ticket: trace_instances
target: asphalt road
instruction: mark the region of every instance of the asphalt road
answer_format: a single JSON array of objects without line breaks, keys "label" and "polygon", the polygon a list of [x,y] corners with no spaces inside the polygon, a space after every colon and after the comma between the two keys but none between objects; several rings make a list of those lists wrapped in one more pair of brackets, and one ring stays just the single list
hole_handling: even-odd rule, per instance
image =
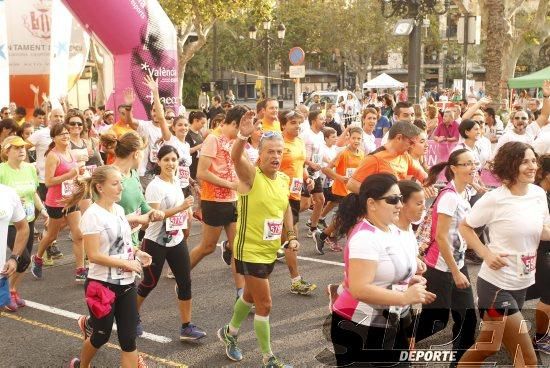
[{"label": "asphalt road", "polygon": [[[174,290],[175,281],[163,277],[145,302],[141,315],[145,331],[155,336],[138,339],[138,350],[145,355],[148,367],[172,367],[176,366],[207,367],[235,366],[244,367],[260,367],[261,355],[255,339],[252,313],[243,325],[239,338],[239,344],[245,354],[241,363],[233,363],[225,357],[224,349],[216,336],[216,330],[230,320],[235,294],[230,269],[221,261],[219,248],[215,253],[206,258],[192,271],[193,293],[193,322],[204,329],[208,335],[198,343],[183,343],[179,341],[179,321]],[[76,321],[77,315],[87,313],[82,286],[74,285],[73,270],[74,263],[67,231],[61,234],[58,244],[65,256],[53,266],[44,269],[44,280],[36,281],[27,273],[20,289],[20,294],[32,304],[12,314],[0,312],[0,367],[66,367],[71,359],[79,354],[82,340]],[[324,256],[317,255],[311,239],[305,238],[305,229],[300,236],[302,244],[299,263],[301,273],[305,279],[318,284],[318,288],[311,296],[299,296],[290,293],[290,277],[285,263],[278,263],[270,279],[273,305],[270,318],[273,351],[286,362],[298,367],[317,367],[330,366],[333,361],[330,342],[325,331],[330,323],[325,289],[327,284],[341,281],[343,276],[342,253],[327,252]],[[94,361],[96,367],[119,367],[118,339],[113,332],[109,345],[99,351]],[[450,332],[450,327],[417,345],[417,349],[449,350]],[[501,350],[487,366],[504,366],[512,364],[506,353]],[[194,247],[200,240],[200,226],[194,223],[189,247]],[[542,367],[550,367],[550,356],[541,356],[539,361]],[[470,274],[475,282],[479,266],[470,265]],[[526,311],[529,320],[533,321],[533,311]],[[308,216],[307,212],[302,215],[302,228]],[[525,307],[531,310],[535,302],[528,302]],[[445,368],[446,364],[428,364]]]}]

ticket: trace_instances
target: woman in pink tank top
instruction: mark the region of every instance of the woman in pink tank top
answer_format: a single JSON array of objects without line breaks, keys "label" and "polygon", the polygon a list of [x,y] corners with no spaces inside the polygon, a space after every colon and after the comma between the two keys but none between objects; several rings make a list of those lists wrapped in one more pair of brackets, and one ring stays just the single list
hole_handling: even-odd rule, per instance
[{"label": "woman in pink tank top", "polygon": [[75,282],[84,282],[86,278],[86,270],[84,266],[84,259],[82,237],[79,227],[81,215],[80,209],[76,206],[64,209],[63,198],[71,195],[74,187],[74,181],[80,173],[80,168],[75,157],[71,154],[69,133],[65,124],[57,124],[49,130],[52,141],[46,154],[45,173],[45,183],[48,188],[45,204],[49,216],[49,220],[46,232],[39,244],[37,254],[32,256],[31,274],[38,279],[42,278],[43,257],[46,250],[57,238],[60,230],[66,225],[70,228],[73,245],[73,251],[75,255],[76,273]]}]

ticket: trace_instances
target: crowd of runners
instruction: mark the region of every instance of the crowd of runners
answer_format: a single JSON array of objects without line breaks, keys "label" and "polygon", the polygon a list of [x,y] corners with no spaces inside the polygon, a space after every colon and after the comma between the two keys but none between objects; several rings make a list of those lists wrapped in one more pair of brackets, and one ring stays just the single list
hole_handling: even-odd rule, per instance
[{"label": "crowd of runners", "polygon": [[[232,362],[244,359],[238,343],[240,324],[253,312],[254,328],[264,367],[287,367],[272,351],[270,339],[271,295],[269,277],[278,259],[288,264],[288,292],[306,296],[316,291],[315,275],[302,275],[299,265],[300,238],[311,237],[318,255],[339,251],[345,264],[343,277],[326,286],[332,317],[330,332],[337,366],[399,364],[406,367],[411,363],[402,359],[418,342],[444,330],[452,316],[453,367],[479,366],[504,345],[517,366],[536,366],[536,351],[550,355],[550,292],[543,280],[550,270],[550,81],[544,82],[541,95],[498,116],[489,97],[451,102],[427,97],[421,106],[394,100],[390,92],[373,99],[371,90],[357,114],[344,114],[338,104],[316,100],[309,108],[302,104],[291,110],[280,110],[276,99],[259,100],[255,110],[215,96],[208,110],[185,113],[162,106],[156,80],[146,76],[144,82],[153,97],[149,121],[133,117],[134,92],[127,90],[117,112],[91,108],[81,111],[62,100],[57,108],[32,85],[36,105],[31,117],[23,107],[11,106],[0,109],[0,305],[10,314],[25,306],[24,275],[29,270],[34,279],[48,281],[44,269],[64,256],[55,243],[61,230],[68,228],[75,260],[73,280],[83,284],[89,313],[77,321],[84,338],[80,354],[71,361],[71,367],[89,367],[98,349],[108,341],[116,320],[123,367],[146,367],[136,347],[144,328],[139,314],[148,312],[145,301],[162,277],[174,278],[180,340],[193,341],[215,332]],[[234,289],[233,312],[217,331],[205,331],[192,319],[192,269],[219,247],[225,267],[231,267]],[[521,310],[526,300],[539,299],[535,316],[536,335],[530,336]],[[188,250],[191,222],[201,222],[200,241]],[[467,261],[481,264],[475,291],[471,285]],[[299,218],[306,217],[306,229],[300,237]],[[428,147],[439,153],[429,160]]]}]

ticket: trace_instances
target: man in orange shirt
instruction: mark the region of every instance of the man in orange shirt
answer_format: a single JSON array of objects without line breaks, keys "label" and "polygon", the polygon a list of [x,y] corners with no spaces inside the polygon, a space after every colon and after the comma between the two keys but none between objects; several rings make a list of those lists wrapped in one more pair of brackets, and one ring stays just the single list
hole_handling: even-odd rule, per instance
[{"label": "man in orange shirt", "polygon": [[262,120],[262,131],[270,131],[281,132],[281,128],[280,124],[278,120],[278,101],[272,98],[268,98],[258,102],[256,106],[257,114]]},{"label": "man in orange shirt", "polygon": [[[427,178],[427,174],[424,170],[407,152],[410,147],[420,135],[421,130],[414,125],[404,121],[398,121],[390,128],[387,143],[366,157],[350,179],[347,182],[346,187],[350,192],[359,193],[359,189],[363,181],[369,176],[376,173],[386,172],[394,175],[400,180],[404,180],[411,176],[421,182]],[[317,231],[314,235],[314,240],[318,254],[323,254],[324,242],[334,229],[333,223],[322,232]],[[432,188],[427,188],[426,193],[430,196],[434,193]]]}]

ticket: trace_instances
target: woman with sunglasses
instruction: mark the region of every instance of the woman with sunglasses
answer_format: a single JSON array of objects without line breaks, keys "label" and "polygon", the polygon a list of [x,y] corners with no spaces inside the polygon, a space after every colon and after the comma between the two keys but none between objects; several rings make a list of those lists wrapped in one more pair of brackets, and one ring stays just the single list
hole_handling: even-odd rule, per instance
[{"label": "woman with sunglasses", "polygon": [[49,218],[47,230],[39,244],[37,254],[32,256],[31,274],[38,279],[42,279],[43,256],[49,245],[57,239],[59,232],[64,226],[68,225],[70,229],[76,268],[75,275],[75,281],[82,284],[86,279],[86,270],[84,266],[84,258],[81,233],[79,226],[81,215],[80,209],[76,206],[64,208],[63,199],[73,194],[74,186],[74,180],[82,173],[83,169],[77,161],[70,148],[70,134],[65,124],[56,124],[49,130],[52,141],[46,153],[45,172],[45,183],[48,188],[45,203]]},{"label": "woman with sunglasses", "polygon": [[[90,158],[90,154],[88,145],[86,141],[83,137],[85,128],[84,124],[85,124],[82,114],[76,110],[69,110],[65,119],[65,123],[70,134],[70,144],[71,152],[76,159],[79,167],[85,167],[86,170],[91,169],[86,165]],[[78,204],[82,214],[91,204],[91,198],[85,198]],[[88,170],[84,175],[91,175]]]},{"label": "woman with sunglasses", "polygon": [[519,110],[521,111],[516,111],[511,114],[511,121],[513,125],[513,129],[509,130],[506,130],[504,134],[500,137],[496,146],[493,152],[494,157],[498,152],[501,147],[508,142],[520,142],[531,145],[533,142],[533,137],[529,134],[527,134],[526,129],[530,122],[528,113],[523,110]]},{"label": "woman with sunglasses", "polygon": [[372,174],[362,183],[358,194],[350,194],[340,204],[336,217],[336,230],[337,234],[348,238],[344,254],[345,268],[343,290],[334,303],[332,309],[331,338],[335,348],[337,367],[344,367],[355,363],[376,366],[377,361],[387,365],[400,363],[401,352],[408,350],[407,331],[411,323],[410,305],[418,303],[431,303],[436,296],[426,290],[425,281],[418,277],[414,277],[417,269],[416,248],[413,244],[403,243],[400,234],[400,230],[394,225],[398,223],[403,199],[400,192],[397,179],[392,174]]},{"label": "woman with sunglasses", "polygon": [[[179,156],[177,149],[169,145],[164,145],[159,149],[155,177],[147,187],[145,193],[145,198],[151,208],[164,212],[164,221],[150,223],[146,230],[141,248],[152,256],[152,265],[144,269],[144,277],[137,289],[137,305],[139,310],[150,293],[157,285],[163,266],[167,261],[176,281],[176,291],[178,302],[178,309],[181,321],[180,334],[180,341],[191,341],[199,339],[207,335],[199,327],[191,323],[191,269],[189,253],[182,230],[188,227],[188,210],[193,204],[193,196],[184,197],[175,175],[178,168]],[[138,335],[143,329],[140,320],[138,327]]]},{"label": "woman with sunglasses", "polygon": [[[529,332],[525,327],[525,318],[521,313],[528,287],[534,284],[538,272],[536,258],[540,240],[550,240],[547,227],[550,221],[546,192],[541,187],[534,185],[538,166],[537,159],[532,147],[522,142],[508,142],[501,147],[494,158],[493,172],[504,185],[484,195],[477,201],[471,211],[460,225],[460,232],[468,244],[483,260],[477,281],[478,308],[484,323],[475,345],[463,355],[459,365],[465,367],[480,365],[489,357],[496,353],[502,344],[511,355],[515,366],[537,366],[537,359]],[[487,227],[490,241],[486,246],[481,243],[474,230],[482,225]],[[483,344],[487,348],[479,349],[479,344]],[[521,351],[522,357],[516,354]]]},{"label": "woman with sunglasses", "polygon": [[416,341],[420,341],[446,328],[450,311],[454,322],[453,329],[453,350],[457,350],[457,360],[473,344],[477,323],[473,294],[465,260],[466,243],[458,231],[459,224],[471,210],[467,187],[472,184],[476,173],[476,162],[472,153],[466,149],[460,149],[451,153],[447,162],[438,163],[430,169],[427,184],[431,185],[436,182],[438,176],[444,170],[448,184],[441,190],[432,207],[432,230],[431,242],[426,250],[423,250],[427,270],[424,275],[427,281],[427,289],[438,296],[436,301],[423,309],[419,317]]}]

